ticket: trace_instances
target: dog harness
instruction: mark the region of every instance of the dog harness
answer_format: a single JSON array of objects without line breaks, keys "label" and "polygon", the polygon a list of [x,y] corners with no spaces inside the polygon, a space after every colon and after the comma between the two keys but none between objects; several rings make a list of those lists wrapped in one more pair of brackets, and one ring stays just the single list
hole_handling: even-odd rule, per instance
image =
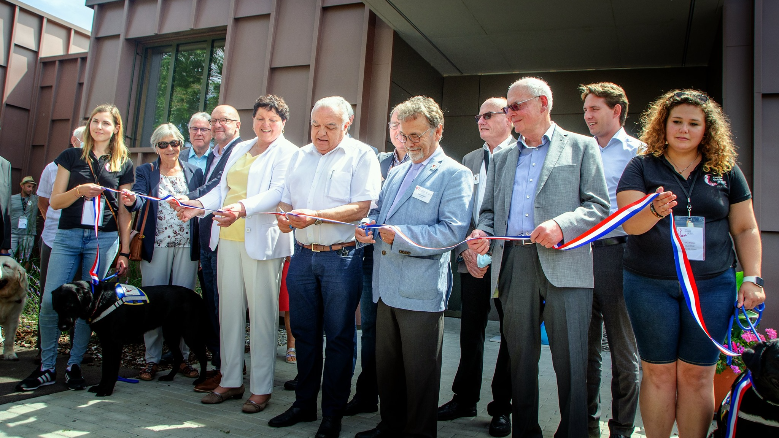
[{"label": "dog harness", "polygon": [[[112,304],[101,312],[98,316],[91,319],[90,323],[94,323],[104,318],[115,310],[120,306],[124,304],[133,305],[140,305],[147,304],[149,300],[148,296],[141,289],[131,285],[117,283],[115,289],[115,293],[117,300]],[[100,303],[99,301],[95,311],[96,313]]]}]

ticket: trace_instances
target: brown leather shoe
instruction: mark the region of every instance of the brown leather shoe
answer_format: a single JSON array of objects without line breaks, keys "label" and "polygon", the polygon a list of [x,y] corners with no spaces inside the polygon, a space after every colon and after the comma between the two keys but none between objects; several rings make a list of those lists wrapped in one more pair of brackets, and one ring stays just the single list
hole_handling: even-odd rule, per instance
[{"label": "brown leather shoe", "polygon": [[[217,372],[209,377],[207,377],[205,381],[199,384],[194,387],[194,391],[204,393],[212,392],[214,390],[220,385],[222,376],[220,372]],[[207,376],[211,372],[207,372]]]},{"label": "brown leather shoe", "polygon": [[268,406],[269,399],[261,403],[257,403],[248,398],[242,407],[242,412],[247,413],[258,413],[264,410]]},{"label": "brown leather shoe", "polygon": [[218,404],[230,399],[237,398],[242,398],[244,394],[245,390],[243,385],[241,387],[235,388],[230,388],[226,391],[222,393],[218,393],[213,391],[209,393],[201,399],[201,403],[206,404]]}]

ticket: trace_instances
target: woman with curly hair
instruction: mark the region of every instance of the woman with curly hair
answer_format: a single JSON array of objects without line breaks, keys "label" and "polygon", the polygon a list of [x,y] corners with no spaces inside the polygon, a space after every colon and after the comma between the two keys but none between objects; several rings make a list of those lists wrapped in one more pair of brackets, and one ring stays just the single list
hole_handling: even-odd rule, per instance
[{"label": "woman with curly hair", "polygon": [[[643,128],[641,139],[648,147],[630,162],[624,172],[617,190],[617,202],[621,208],[652,192],[661,193],[650,206],[623,224],[623,228],[629,235],[624,257],[624,294],[642,362],[643,376],[640,391],[641,413],[648,437],[669,437],[675,420],[680,436],[705,437],[714,411],[713,378],[719,352],[693,318],[681,293],[672,252],[669,213],[674,212],[676,226],[688,254],[700,297],[700,305],[706,326],[714,339],[723,342],[734,303],[751,309],[765,300],[761,277],[761,241],[753,210],[749,187],[736,162],[736,153],[729,125],[720,107],[704,93],[690,89],[670,91],[655,101],[642,118]],[[740,289],[736,292],[735,270],[736,253],[746,276]]]}]

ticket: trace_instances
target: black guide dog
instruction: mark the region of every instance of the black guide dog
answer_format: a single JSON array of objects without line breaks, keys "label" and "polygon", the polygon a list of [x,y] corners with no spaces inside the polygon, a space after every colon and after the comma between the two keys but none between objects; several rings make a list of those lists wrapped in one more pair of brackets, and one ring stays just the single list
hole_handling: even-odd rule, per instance
[{"label": "black guide dog", "polygon": [[62,330],[70,329],[77,318],[85,319],[99,338],[103,356],[101,383],[88,389],[100,396],[111,396],[117,380],[124,343],[132,339],[136,339],[145,332],[162,326],[163,336],[173,355],[173,367],[169,374],[160,377],[159,381],[172,381],[184,359],[179,346],[181,337],[195,354],[200,364],[200,377],[194,382],[195,386],[205,380],[204,376],[207,364],[206,341],[214,337],[204,301],[197,293],[184,287],[164,285],[143,287],[143,291],[149,299],[147,304],[121,304],[101,319],[94,321],[107,309],[111,308],[119,299],[116,292],[117,282],[101,282],[94,286],[94,296],[90,283],[84,280],[63,285],[52,292],[53,309],[59,314],[58,326]]}]

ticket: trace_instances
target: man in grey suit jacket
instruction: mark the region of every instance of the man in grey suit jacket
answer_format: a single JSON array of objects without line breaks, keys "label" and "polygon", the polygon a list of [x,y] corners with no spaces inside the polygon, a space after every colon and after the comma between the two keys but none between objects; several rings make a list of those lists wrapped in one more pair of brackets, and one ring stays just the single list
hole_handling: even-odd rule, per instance
[{"label": "man in grey suit jacket", "polygon": [[[505,315],[504,324],[512,370],[513,436],[541,438],[542,434],[538,421],[538,362],[540,355],[540,322],[545,322],[557,378],[561,421],[555,437],[582,437],[587,435],[587,394],[586,383],[588,330],[592,303],[593,267],[590,246],[567,251],[553,249],[556,244],[575,238],[605,218],[609,210],[608,196],[598,144],[591,138],[565,131],[551,121],[552,91],[545,82],[536,78],[522,78],[509,87],[506,112],[520,136],[517,143],[495,154],[487,176],[487,185],[477,227],[471,237],[527,235],[529,240],[492,243],[492,289],[498,289]],[[470,242],[468,247],[481,254],[488,253],[490,242],[484,239]]]},{"label": "man in grey suit jacket", "polygon": [[[477,264],[477,255],[464,242],[454,250],[458,258],[458,270],[460,274],[462,303],[460,341],[460,361],[452,386],[454,398],[438,408],[438,421],[444,421],[462,417],[476,417],[482,381],[485,332],[491,307],[490,271],[489,267],[480,268]],[[473,196],[474,211],[469,232],[475,229],[478,219],[478,212],[484,197],[487,173],[493,154],[513,144],[515,140],[511,135],[512,124],[502,110],[507,104],[506,98],[492,97],[483,103],[476,118],[476,124],[484,144],[464,157],[462,163],[472,171],[474,187]],[[510,414],[511,410],[510,372],[505,337],[502,338],[492,383],[493,400],[488,406],[488,413],[493,417],[488,430],[492,436],[502,437],[511,434]],[[495,299],[495,304],[502,326],[503,312],[500,300]]]},{"label": "man in grey suit jacket", "polygon": [[378,223],[392,225],[415,242],[430,249],[413,246],[389,228],[381,228],[376,242],[372,234],[358,228],[355,232],[357,239],[364,243],[375,243],[373,289],[374,302],[378,303],[376,352],[381,421],[377,428],[356,434],[357,438],[406,436],[435,437],[437,429],[436,415],[441,371],[443,328],[443,314],[452,288],[452,275],[450,267],[450,251],[444,248],[454,246],[465,238],[471,217],[472,175],[468,169],[445,155],[439,143],[443,132],[443,114],[438,105],[430,98],[415,96],[397,107],[401,140],[405,143],[412,162],[401,165],[388,175],[378,200],[378,210],[373,210],[369,218]]}]

